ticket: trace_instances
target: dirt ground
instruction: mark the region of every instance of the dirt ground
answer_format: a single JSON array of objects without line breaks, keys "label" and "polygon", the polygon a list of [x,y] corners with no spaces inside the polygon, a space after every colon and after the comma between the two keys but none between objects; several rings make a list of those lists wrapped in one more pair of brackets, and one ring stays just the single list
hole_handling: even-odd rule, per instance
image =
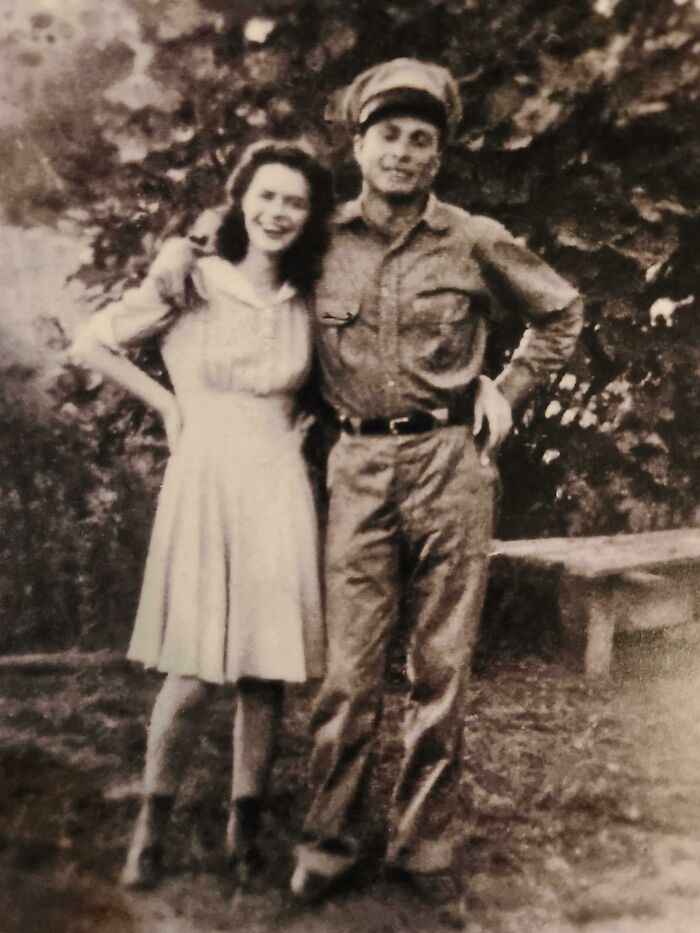
[{"label": "dirt ground", "polygon": [[[0,933],[269,933],[434,933],[441,924],[417,903],[386,884],[381,874],[382,817],[397,757],[400,714],[398,674],[387,706],[369,803],[368,862],[359,875],[329,903],[311,908],[296,906],[286,892],[292,853],[306,799],[304,768],[309,746],[306,728],[310,697],[307,691],[294,690],[287,696],[285,726],[264,833],[268,865],[259,891],[241,895],[234,890],[220,855],[229,775],[231,696],[222,691],[198,747],[170,829],[166,880],[156,892],[130,895],[119,890],[116,880],[136,806],[146,719],[159,679],[120,661],[98,665],[62,668],[48,665],[0,668]],[[454,816],[462,822],[472,933],[599,931],[607,933],[685,933],[700,929],[700,649],[694,641],[650,635],[618,646],[614,676],[609,683],[591,684],[556,661],[532,657],[493,657],[474,675],[465,734],[464,810]]]}]

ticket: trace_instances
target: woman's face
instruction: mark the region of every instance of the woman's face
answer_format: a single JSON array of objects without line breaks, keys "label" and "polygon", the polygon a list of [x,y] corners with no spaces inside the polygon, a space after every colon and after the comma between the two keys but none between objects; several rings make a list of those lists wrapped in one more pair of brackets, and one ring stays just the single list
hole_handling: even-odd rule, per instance
[{"label": "woman's face", "polygon": [[302,173],[281,163],[271,163],[260,166],[254,175],[241,203],[245,225],[251,246],[267,254],[280,254],[290,247],[298,237],[309,215],[310,209],[309,184]]}]

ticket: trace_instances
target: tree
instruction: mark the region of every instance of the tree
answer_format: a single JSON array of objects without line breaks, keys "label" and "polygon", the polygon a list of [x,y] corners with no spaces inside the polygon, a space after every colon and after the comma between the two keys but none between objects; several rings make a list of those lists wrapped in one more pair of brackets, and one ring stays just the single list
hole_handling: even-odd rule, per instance
[{"label": "tree", "polygon": [[[87,303],[95,308],[138,279],[164,236],[186,229],[203,208],[220,202],[226,177],[244,143],[261,134],[310,136],[334,164],[341,197],[357,184],[343,129],[322,119],[327,100],[362,68],[395,55],[414,55],[446,64],[460,80],[465,109],[462,131],[446,160],[439,188],[448,199],[503,221],[580,287],[587,300],[587,324],[579,351],[566,372],[532,400],[503,460],[502,534],[592,533],[667,527],[697,520],[700,407],[697,326],[700,143],[696,113],[700,72],[700,4],[686,0],[513,0],[400,0],[382,5],[369,0],[275,0],[233,4],[220,0],[124,0],[108,8],[71,0],[49,15],[37,0],[13,14],[13,30],[4,39],[12,109],[2,153],[13,183],[2,183],[6,219],[15,225],[68,219],[92,240],[92,260],[81,272]],[[55,396],[96,440],[102,458],[123,457],[147,478],[158,460],[157,425],[117,393],[76,377],[64,377]],[[516,323],[504,321],[507,338],[489,349],[494,369],[518,339]],[[100,397],[101,415],[93,417],[95,398]]]}]

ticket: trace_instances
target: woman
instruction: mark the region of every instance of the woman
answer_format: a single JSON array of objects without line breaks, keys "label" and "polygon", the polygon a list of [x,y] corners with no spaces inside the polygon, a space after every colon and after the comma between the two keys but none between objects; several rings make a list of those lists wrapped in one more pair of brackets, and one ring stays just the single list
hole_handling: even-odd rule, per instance
[{"label": "woman", "polygon": [[[238,690],[233,736],[233,781],[226,844],[242,879],[250,875],[259,859],[256,836],[280,718],[283,681],[299,682],[322,673],[323,641],[317,563],[316,517],[295,420],[295,393],[306,377],[311,359],[311,325],[306,303],[320,270],[332,200],[330,176],[301,145],[269,141],[248,148],[232,177],[230,209],[217,233],[217,254],[198,259],[193,265],[185,308],[177,310],[160,299],[153,277],[89,319],[73,345],[73,358],[113,378],[161,414],[171,452],[162,487],[146,565],[143,587],[128,657],[167,674],[154,706],[148,733],[142,805],[122,876],[124,885],[148,887],[158,882],[163,854],[162,838],[197,722],[215,684],[234,683]],[[156,334],[175,393],[169,392],[118,352]]]}]

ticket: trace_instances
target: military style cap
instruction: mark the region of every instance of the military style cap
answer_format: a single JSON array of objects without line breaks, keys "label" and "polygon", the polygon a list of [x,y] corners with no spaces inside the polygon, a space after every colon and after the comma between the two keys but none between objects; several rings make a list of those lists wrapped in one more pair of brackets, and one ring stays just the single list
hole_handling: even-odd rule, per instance
[{"label": "military style cap", "polygon": [[352,131],[363,130],[390,111],[416,113],[429,119],[445,130],[448,137],[453,134],[461,118],[462,110],[458,87],[450,72],[438,65],[409,58],[400,58],[378,64],[361,73],[342,94],[339,103],[339,115]]}]

